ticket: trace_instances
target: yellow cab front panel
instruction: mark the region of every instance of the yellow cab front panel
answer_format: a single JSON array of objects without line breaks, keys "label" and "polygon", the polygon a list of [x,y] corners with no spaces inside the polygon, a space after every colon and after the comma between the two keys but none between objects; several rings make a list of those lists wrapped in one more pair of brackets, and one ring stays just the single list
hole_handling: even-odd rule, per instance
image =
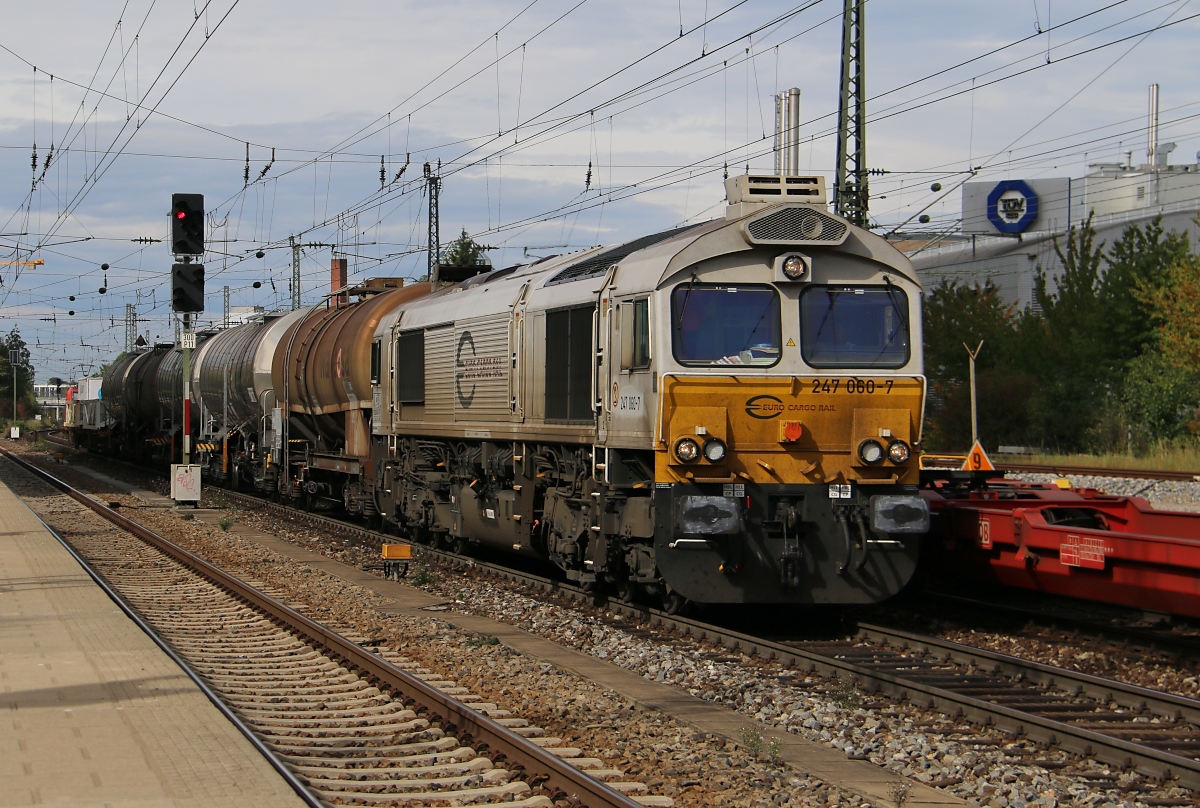
[{"label": "yellow cab front panel", "polygon": [[916,567],[919,534],[928,530],[928,510],[917,493],[919,432],[926,384],[922,377],[824,375],[780,377],[690,374],[664,377],[660,390],[660,421],[657,426],[655,501],[656,529],[655,558],[665,578],[685,597],[706,602],[784,602],[807,603],[872,602],[890,597],[906,585]]}]

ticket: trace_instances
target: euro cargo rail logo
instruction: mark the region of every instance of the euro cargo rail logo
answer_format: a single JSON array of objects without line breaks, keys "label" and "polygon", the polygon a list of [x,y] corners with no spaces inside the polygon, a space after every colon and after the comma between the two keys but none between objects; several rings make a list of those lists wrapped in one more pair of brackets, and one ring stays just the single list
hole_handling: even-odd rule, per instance
[{"label": "euro cargo rail logo", "polygon": [[486,379],[504,379],[506,375],[505,359],[500,356],[478,356],[474,340],[470,331],[463,331],[458,341],[456,356],[455,388],[459,403],[463,409],[470,408],[475,397],[477,388],[476,381]]},{"label": "euro cargo rail logo", "polygon": [[784,412],[784,403],[775,396],[765,394],[752,397],[746,401],[745,411],[749,416],[757,419],[766,420],[774,419]]}]

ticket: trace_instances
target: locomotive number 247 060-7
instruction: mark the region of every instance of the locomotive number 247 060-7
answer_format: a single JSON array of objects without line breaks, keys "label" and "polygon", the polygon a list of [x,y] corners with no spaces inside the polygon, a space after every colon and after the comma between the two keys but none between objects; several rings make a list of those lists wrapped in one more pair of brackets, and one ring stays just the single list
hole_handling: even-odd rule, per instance
[{"label": "locomotive number 247 060-7", "polygon": [[894,385],[894,380],[884,380],[880,381],[857,379],[812,379],[810,393],[814,394],[831,393],[837,393],[840,389],[847,394],[864,394],[869,395],[879,393],[887,395],[891,393]]}]

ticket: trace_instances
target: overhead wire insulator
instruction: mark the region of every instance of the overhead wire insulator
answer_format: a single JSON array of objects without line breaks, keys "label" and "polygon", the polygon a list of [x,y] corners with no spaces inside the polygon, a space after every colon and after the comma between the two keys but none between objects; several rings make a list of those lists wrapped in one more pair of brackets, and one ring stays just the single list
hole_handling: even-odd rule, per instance
[{"label": "overhead wire insulator", "polygon": [[264,177],[273,165],[275,158],[275,147],[272,147],[271,158],[267,165],[261,171],[256,180],[256,182]]},{"label": "overhead wire insulator", "polygon": [[410,164],[411,157],[411,153],[406,153],[406,159],[404,164],[392,180],[392,184],[400,180],[403,175]]}]

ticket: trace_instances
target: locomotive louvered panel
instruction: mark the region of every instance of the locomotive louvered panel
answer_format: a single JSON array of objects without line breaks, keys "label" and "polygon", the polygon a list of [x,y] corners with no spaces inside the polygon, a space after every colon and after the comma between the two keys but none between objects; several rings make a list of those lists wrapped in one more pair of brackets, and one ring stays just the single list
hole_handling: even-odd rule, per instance
[{"label": "locomotive louvered panel", "polygon": [[849,231],[846,223],[815,208],[805,207],[793,207],[780,210],[747,221],[744,226],[746,234],[753,243],[794,244],[798,243],[835,245],[843,243]]},{"label": "locomotive louvered panel", "polygon": [[583,422],[593,419],[592,402],[592,374],[595,354],[592,333],[592,319],[595,307],[586,306],[549,312],[546,318],[545,415],[547,421]]},{"label": "locomotive louvered panel", "polygon": [[510,316],[506,315],[456,324],[455,333],[455,350],[454,395],[455,421],[472,421],[508,419],[510,412],[509,380],[511,361],[508,345]]},{"label": "locomotive louvered panel", "polygon": [[454,356],[455,352],[454,329],[448,325],[439,328],[425,330],[425,420],[432,422],[448,422],[454,419]]},{"label": "locomotive louvered panel", "polygon": [[612,248],[564,269],[547,282],[545,287],[604,275],[608,268],[635,252],[666,240],[700,225],[694,224],[650,235],[634,241]]},{"label": "locomotive louvered panel", "polygon": [[422,329],[401,334],[397,337],[395,358],[396,401],[402,404],[420,404],[424,402],[426,385],[425,380],[425,333]]}]

